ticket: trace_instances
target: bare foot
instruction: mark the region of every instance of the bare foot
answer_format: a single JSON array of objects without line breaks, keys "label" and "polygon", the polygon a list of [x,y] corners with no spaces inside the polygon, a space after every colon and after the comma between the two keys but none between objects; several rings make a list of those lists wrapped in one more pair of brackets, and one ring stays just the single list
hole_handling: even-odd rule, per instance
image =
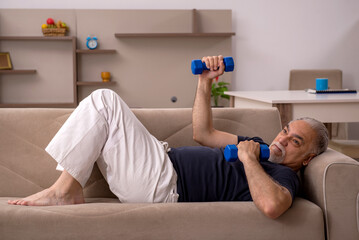
[{"label": "bare foot", "polygon": [[84,203],[83,191],[81,186],[71,175],[64,171],[56,182],[49,188],[27,197],[22,199],[14,200],[9,200],[8,204],[16,205],[35,206],[43,206],[62,205],[79,204]]},{"label": "bare foot", "polygon": [[84,199],[82,194],[75,195],[73,194],[66,193],[62,193],[54,189],[49,188],[42,191],[22,199],[14,200],[9,200],[8,203],[14,205],[36,206],[45,206],[62,205],[79,204],[84,203]]}]

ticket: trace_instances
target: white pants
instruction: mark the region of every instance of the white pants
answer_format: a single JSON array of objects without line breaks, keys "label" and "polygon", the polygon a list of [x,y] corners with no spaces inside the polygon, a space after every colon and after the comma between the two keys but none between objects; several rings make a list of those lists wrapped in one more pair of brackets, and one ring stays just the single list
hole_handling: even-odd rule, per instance
[{"label": "white pants", "polygon": [[70,174],[84,187],[91,173],[96,159],[99,168],[109,185],[112,192],[118,197],[121,202],[176,202],[178,198],[176,191],[177,175],[167,154],[167,144],[159,141],[149,133],[124,102],[117,94],[110,90],[101,89],[94,92],[81,102],[49,144],[45,150],[59,163],[58,167],[64,169]]}]

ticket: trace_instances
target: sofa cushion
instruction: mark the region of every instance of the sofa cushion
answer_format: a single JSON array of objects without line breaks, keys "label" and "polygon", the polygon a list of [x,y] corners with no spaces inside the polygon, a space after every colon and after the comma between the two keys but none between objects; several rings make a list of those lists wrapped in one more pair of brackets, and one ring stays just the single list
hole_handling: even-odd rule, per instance
[{"label": "sofa cushion", "polygon": [[208,239],[224,239],[228,240],[235,239],[282,239],[301,240],[305,239],[324,240],[324,227],[322,211],[318,206],[304,199],[297,198],[290,210],[275,221],[266,217],[255,207],[254,202],[227,202],[193,203],[127,204],[119,204],[115,199],[86,199],[86,204],[64,206],[30,207],[7,205],[6,198],[0,198],[0,231],[5,239],[23,239],[25,234],[27,239],[97,239]]}]

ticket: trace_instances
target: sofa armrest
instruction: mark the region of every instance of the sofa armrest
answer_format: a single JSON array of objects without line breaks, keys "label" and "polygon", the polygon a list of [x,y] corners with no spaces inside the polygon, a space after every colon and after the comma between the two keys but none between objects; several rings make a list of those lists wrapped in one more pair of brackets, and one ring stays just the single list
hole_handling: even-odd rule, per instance
[{"label": "sofa armrest", "polygon": [[358,214],[359,196],[359,163],[353,159],[334,150],[328,149],[327,151],[313,159],[311,163],[307,166],[302,175],[303,188],[303,192],[306,198],[319,206],[324,212],[327,239],[359,239],[359,218]]}]

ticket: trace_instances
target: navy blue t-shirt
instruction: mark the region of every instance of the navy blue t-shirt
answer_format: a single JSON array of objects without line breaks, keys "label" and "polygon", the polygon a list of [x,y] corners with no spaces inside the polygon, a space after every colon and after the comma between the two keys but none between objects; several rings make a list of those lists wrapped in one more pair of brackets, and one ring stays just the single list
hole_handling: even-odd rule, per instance
[{"label": "navy blue t-shirt", "polygon": [[[225,161],[222,148],[213,148],[201,146],[193,146],[191,147],[186,147],[172,148],[168,154],[178,175],[177,185],[177,189],[179,196],[179,202],[198,202],[221,201],[252,201],[244,169],[242,162],[238,160],[232,163]],[[266,173],[279,184],[288,189],[293,200],[299,188],[299,180],[297,174],[291,169],[285,166],[266,161],[261,161],[260,163]],[[252,138],[238,136],[238,141],[252,140],[260,143],[264,143],[262,139],[256,137]]]}]

